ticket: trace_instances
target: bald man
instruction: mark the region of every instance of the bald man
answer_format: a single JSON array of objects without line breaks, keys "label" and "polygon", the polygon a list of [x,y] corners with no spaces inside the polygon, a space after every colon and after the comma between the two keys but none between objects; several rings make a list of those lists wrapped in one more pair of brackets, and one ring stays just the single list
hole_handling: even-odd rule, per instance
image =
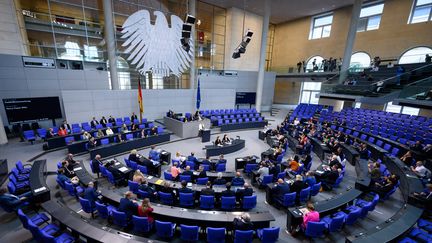
[{"label": "bald man", "polygon": [[238,201],[242,201],[245,196],[252,196],[253,194],[253,189],[251,188],[250,187],[248,183],[244,183],[243,187],[245,187],[242,189],[238,189],[236,192],[236,196]]},{"label": "bald man", "polygon": [[97,201],[100,194],[98,193],[94,187],[94,182],[90,182],[89,181],[88,186],[85,190],[84,195],[84,199],[90,200],[89,201],[93,209],[95,206],[95,201]]},{"label": "bald man", "polygon": [[236,172],[236,176],[232,179],[232,185],[235,186],[240,186],[244,185],[245,182],[243,177],[241,176],[240,172]]},{"label": "bald man", "polygon": [[279,201],[283,202],[284,200],[284,196],[285,194],[290,192],[290,188],[288,184],[282,179],[278,179],[277,181],[277,185],[276,186],[272,188],[271,193],[272,193],[272,197]]}]

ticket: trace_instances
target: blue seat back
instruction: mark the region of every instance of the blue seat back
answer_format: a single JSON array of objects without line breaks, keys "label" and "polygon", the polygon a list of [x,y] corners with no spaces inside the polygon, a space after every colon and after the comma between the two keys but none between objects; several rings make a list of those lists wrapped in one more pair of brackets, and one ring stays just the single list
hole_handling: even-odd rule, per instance
[{"label": "blue seat back", "polygon": [[160,199],[163,204],[172,205],[173,205],[173,198],[172,194],[168,193],[160,192],[160,191],[158,192],[159,196]]},{"label": "blue seat back", "polygon": [[137,233],[148,233],[152,229],[152,225],[149,222],[147,217],[141,217],[133,215],[132,218],[133,227],[133,231]]},{"label": "blue seat back", "polygon": [[101,139],[100,141],[101,145],[105,145],[109,144],[109,139],[105,138],[106,139]]},{"label": "blue seat back", "polygon": [[307,201],[309,199],[310,191],[310,187],[308,187],[306,188],[301,190],[299,196],[299,201],[303,203]]},{"label": "blue seat back", "polygon": [[192,180],[191,176],[189,175],[180,175],[180,181],[184,181],[183,180],[187,182],[191,182]]},{"label": "blue seat back", "polygon": [[215,201],[214,196],[209,196],[201,195],[200,198],[200,207],[203,209],[213,209],[214,207],[214,203]]},{"label": "blue seat back", "polygon": [[180,227],[181,235],[181,239],[184,241],[190,242],[193,241],[198,241],[199,231],[200,227],[196,226],[189,226],[181,224]]},{"label": "blue seat back", "polygon": [[200,185],[206,185],[207,181],[208,183],[208,178],[206,177],[202,178],[198,178],[197,180],[197,184]]},{"label": "blue seat back", "polygon": [[353,225],[355,222],[360,216],[361,212],[361,208],[356,208],[354,209],[348,213],[347,218],[346,216],[345,224],[348,225]]},{"label": "blue seat back", "polygon": [[262,242],[271,243],[278,241],[280,228],[279,227],[275,227],[273,228],[266,228],[262,229],[261,240]]},{"label": "blue seat back", "polygon": [[155,222],[156,232],[157,236],[163,238],[171,238],[173,237],[175,224],[174,224],[170,222],[165,222],[156,220]]},{"label": "blue seat back", "polygon": [[293,193],[288,193],[284,194],[284,198],[283,205],[285,207],[290,207],[295,205],[296,201],[296,192],[291,192]]},{"label": "blue seat back", "polygon": [[225,242],[225,235],[226,229],[224,228],[217,228],[207,227],[207,242],[210,243],[220,243]]},{"label": "blue seat back", "polygon": [[93,213],[94,209],[91,204],[89,200],[79,197],[79,201],[81,205],[83,211],[87,213]]},{"label": "blue seat back", "polygon": [[265,177],[264,175],[261,185],[265,185],[264,186],[268,184],[273,182],[273,175],[266,175]]},{"label": "blue seat back", "polygon": [[120,212],[115,209],[113,209],[112,212],[113,219],[113,223],[118,226],[125,227],[128,225],[127,217],[125,213],[124,212]]},{"label": "blue seat back", "polygon": [[245,196],[243,199],[243,203],[242,208],[246,210],[255,208],[257,203],[257,196],[255,195],[251,195],[253,196]]},{"label": "blue seat back", "polygon": [[172,174],[165,171],[164,172],[164,179],[167,180],[171,180],[172,182],[173,179]]},{"label": "blue seat back", "polygon": [[258,165],[259,164],[246,164],[244,172],[246,173],[250,173],[255,170],[257,169]]},{"label": "blue seat back", "polygon": [[107,206],[97,201],[95,203],[97,211],[98,211],[98,215],[102,218],[107,219],[110,214],[110,213]]},{"label": "blue seat back", "polygon": [[133,192],[133,193],[137,193],[139,185],[138,183],[130,180],[128,180],[128,184],[129,190]]},{"label": "blue seat back", "polygon": [[309,237],[313,238],[320,237],[323,235],[326,228],[324,222],[308,222],[307,225],[305,233],[306,236]]},{"label": "blue seat back", "polygon": [[141,165],[137,165],[137,169],[144,174],[148,174],[148,171],[146,166]]},{"label": "blue seat back", "polygon": [[217,164],[216,168],[216,172],[225,172],[226,170],[226,164],[224,163],[221,163]]},{"label": "blue seat back", "polygon": [[194,205],[194,194],[192,193],[179,193],[179,200],[180,206],[185,207],[190,207]]},{"label": "blue seat back", "polygon": [[239,243],[252,242],[253,238],[253,230],[245,230],[247,231],[240,230],[236,230],[235,233],[234,239],[234,243]]},{"label": "blue seat back", "polygon": [[230,210],[234,209],[234,208],[236,204],[236,198],[234,197],[223,197],[225,196],[221,197],[221,208],[225,210]]},{"label": "blue seat back", "polygon": [[332,232],[338,231],[341,230],[344,222],[344,216],[342,215],[338,215],[331,219],[329,226],[329,231]]},{"label": "blue seat back", "polygon": [[311,196],[315,196],[319,193],[321,186],[321,182],[314,184],[312,187],[310,192]]}]

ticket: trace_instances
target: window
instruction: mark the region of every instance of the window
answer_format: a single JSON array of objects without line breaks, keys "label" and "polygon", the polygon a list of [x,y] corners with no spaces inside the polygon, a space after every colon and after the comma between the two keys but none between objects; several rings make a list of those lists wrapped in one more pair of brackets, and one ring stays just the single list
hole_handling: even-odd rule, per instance
[{"label": "window", "polygon": [[393,105],[392,102],[388,102],[386,106],[385,111],[390,112],[396,113],[400,113],[402,107],[398,105]]},{"label": "window", "polygon": [[[321,65],[324,58],[320,56],[312,56],[308,61],[306,65],[306,70],[309,72],[318,71],[322,71],[322,69]],[[316,67],[314,70],[314,65],[316,65]]]},{"label": "window", "polygon": [[402,54],[402,55],[399,59],[399,64],[418,63],[426,62],[425,61],[426,54],[432,55],[432,49],[428,47],[416,47],[409,50]]},{"label": "window", "polygon": [[414,2],[412,10],[409,21],[407,22],[411,24],[424,22],[431,21],[432,15],[432,0],[414,0]]},{"label": "window", "polygon": [[312,20],[312,27],[310,33],[309,39],[316,39],[328,37],[330,36],[332,20],[333,20],[333,14],[323,16],[315,17]]},{"label": "window", "polygon": [[361,108],[361,102],[355,102],[355,104],[354,108]]},{"label": "window", "polygon": [[383,10],[384,6],[384,2],[379,4],[366,6],[361,9],[359,20],[357,28],[357,32],[369,31],[370,30],[375,30],[379,28],[381,17]]},{"label": "window", "polygon": [[388,102],[386,106],[385,111],[389,112],[406,114],[409,115],[418,115],[418,114],[420,110],[419,108],[408,107],[406,106],[393,105],[392,102]]},{"label": "window", "polygon": [[321,83],[319,82],[303,82],[302,85],[302,90],[300,99],[300,103],[314,104],[318,104],[319,98],[315,96],[320,93],[321,87]]},{"label": "window", "polygon": [[365,68],[370,66],[371,61],[371,57],[365,52],[356,52],[358,53],[354,53],[351,57],[350,67],[354,67]]}]

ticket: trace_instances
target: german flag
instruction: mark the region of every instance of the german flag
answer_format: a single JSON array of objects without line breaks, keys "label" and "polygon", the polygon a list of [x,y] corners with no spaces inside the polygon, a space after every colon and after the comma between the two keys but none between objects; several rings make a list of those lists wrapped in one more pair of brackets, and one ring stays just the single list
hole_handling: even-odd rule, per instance
[{"label": "german flag", "polygon": [[138,80],[138,101],[140,113],[140,121],[142,121],[143,105],[142,93],[141,86],[140,77]]}]

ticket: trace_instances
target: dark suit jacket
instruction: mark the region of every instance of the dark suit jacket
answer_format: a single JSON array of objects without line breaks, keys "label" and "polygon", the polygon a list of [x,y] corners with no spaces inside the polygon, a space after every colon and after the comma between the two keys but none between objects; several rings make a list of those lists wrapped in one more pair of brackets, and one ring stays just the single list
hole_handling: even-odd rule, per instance
[{"label": "dark suit jacket", "polygon": [[19,199],[7,194],[2,194],[4,195],[0,195],[0,204],[2,208],[5,208],[5,210],[12,211],[16,210],[21,204],[21,202]]},{"label": "dark suit jacket", "polygon": [[195,192],[191,189],[186,187],[184,188],[179,188],[178,191],[180,193],[191,193]]},{"label": "dark suit jacket", "polygon": [[119,179],[123,178],[123,174],[117,169],[110,166],[106,169],[109,171],[113,174],[114,179]]},{"label": "dark suit jacket", "polygon": [[236,195],[238,199],[243,199],[244,196],[252,196],[253,194],[253,190],[252,188],[248,188],[246,189],[241,189],[237,190]]},{"label": "dark suit jacket", "polygon": [[92,120],[91,123],[91,127],[97,127],[95,126],[99,124],[100,123],[96,120]]},{"label": "dark suit jacket", "polygon": [[92,161],[91,167],[92,165],[92,169],[95,173],[99,173],[100,171],[100,167],[102,164],[102,162],[98,160],[94,159]]},{"label": "dark suit jacket", "polygon": [[192,177],[193,176],[193,172],[191,171],[183,171],[181,175],[191,176]]},{"label": "dark suit jacket", "polygon": [[242,220],[238,218],[235,218],[233,222],[234,230],[253,230],[253,223],[249,222],[245,222]]},{"label": "dark suit jacket", "polygon": [[325,182],[330,184],[334,184],[339,176],[339,175],[337,171],[325,171],[322,175],[321,177]]},{"label": "dark suit jacket", "polygon": [[281,201],[285,200],[284,199],[284,196],[285,194],[290,192],[290,186],[286,183],[282,183],[284,184],[279,184],[275,187],[272,190],[272,196],[276,198]]},{"label": "dark suit jacket", "polygon": [[107,124],[107,120],[105,119],[101,119],[100,121],[100,125],[101,124],[105,126]]},{"label": "dark suit jacket", "polygon": [[139,160],[136,154],[130,154],[128,159],[135,162],[139,162]]},{"label": "dark suit jacket", "polygon": [[232,184],[243,185],[245,182],[243,178],[241,177],[234,177],[232,180]]},{"label": "dark suit jacket", "polygon": [[96,188],[92,188],[88,187],[90,188],[86,188],[84,192],[84,199],[85,199],[89,200],[93,208],[94,206],[95,208],[95,201],[97,201],[99,195],[95,189]]},{"label": "dark suit jacket", "polygon": [[137,211],[138,205],[134,203],[130,200],[126,198],[122,198],[120,201],[120,204],[118,208],[118,211],[124,212],[129,220],[132,218],[132,215],[136,215],[137,213]]},{"label": "dark suit jacket", "polygon": [[206,188],[202,189],[200,194],[203,195],[210,196],[215,194],[214,190],[211,188]]},{"label": "dark suit jacket", "polygon": [[198,178],[203,178],[207,177],[206,172],[205,171],[201,171],[198,176]]},{"label": "dark suit jacket", "polygon": [[226,184],[226,180],[222,178],[220,179],[216,178],[218,179],[216,179],[213,181],[213,185],[222,185]]},{"label": "dark suit jacket", "polygon": [[191,155],[187,157],[187,161],[191,161],[196,163],[197,162],[198,162],[197,158],[194,156]]},{"label": "dark suit jacket", "polygon": [[231,190],[225,190],[221,192],[221,196],[224,197],[235,197],[235,192]]},{"label": "dark suit jacket", "polygon": [[300,192],[303,188],[304,189],[308,187],[303,181],[296,181],[291,185],[290,190],[290,192],[296,192],[296,193],[298,196]]}]

